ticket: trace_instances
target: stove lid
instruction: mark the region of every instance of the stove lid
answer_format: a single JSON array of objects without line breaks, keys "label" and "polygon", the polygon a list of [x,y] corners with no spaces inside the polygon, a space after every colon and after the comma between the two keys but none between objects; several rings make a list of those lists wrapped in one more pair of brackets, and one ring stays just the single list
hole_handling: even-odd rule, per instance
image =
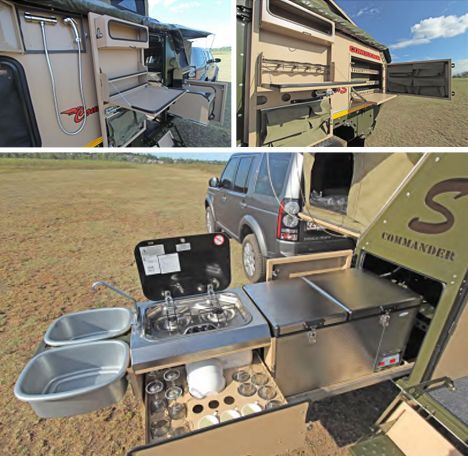
[{"label": "stove lid", "polygon": [[302,278],[294,278],[247,285],[243,287],[245,291],[268,321],[275,337],[300,331],[304,331],[311,327],[320,327],[347,321],[348,312],[331,299],[315,289]]},{"label": "stove lid", "polygon": [[308,278],[311,284],[341,305],[350,311],[350,319],[357,318],[379,314],[383,312],[397,310],[417,306],[421,304],[421,296],[413,292],[376,275],[370,272],[359,269],[352,268],[344,270],[320,274]]},{"label": "stove lid", "polygon": [[173,298],[207,293],[210,283],[214,292],[226,289],[229,285],[231,280],[229,239],[223,234],[219,233],[207,234],[148,240],[138,243],[134,252],[143,292],[146,298],[155,301],[165,299],[165,292],[169,291]]}]

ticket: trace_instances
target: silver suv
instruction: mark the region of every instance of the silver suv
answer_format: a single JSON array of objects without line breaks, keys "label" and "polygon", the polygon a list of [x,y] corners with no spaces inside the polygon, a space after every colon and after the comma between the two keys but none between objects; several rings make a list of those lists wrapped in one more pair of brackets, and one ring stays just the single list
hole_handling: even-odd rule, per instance
[{"label": "silver suv", "polygon": [[331,234],[314,224],[301,221],[295,216],[301,211],[303,204],[303,188],[302,167],[303,155],[299,153],[257,153],[248,152],[233,154],[227,164],[220,178],[212,177],[209,181],[209,186],[205,200],[206,224],[208,232],[222,231],[242,244],[243,269],[249,280],[254,283],[265,279],[266,259],[275,257],[353,248],[355,244],[353,240]]}]

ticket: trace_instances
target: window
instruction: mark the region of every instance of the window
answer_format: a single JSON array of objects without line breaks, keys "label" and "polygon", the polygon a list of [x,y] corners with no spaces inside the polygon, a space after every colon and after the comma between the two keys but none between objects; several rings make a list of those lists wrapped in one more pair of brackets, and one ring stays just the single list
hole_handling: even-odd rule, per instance
[{"label": "window", "polygon": [[0,55],[0,147],[36,147],[41,146],[40,137],[32,105],[25,75],[23,68],[19,62],[14,59]]},{"label": "window", "polygon": [[279,197],[283,189],[286,175],[289,166],[290,156],[289,154],[275,153],[268,153],[264,155],[257,180],[255,190],[256,193],[271,196],[277,196]]},{"label": "window", "polygon": [[248,179],[250,174],[250,170],[253,159],[251,156],[246,158],[241,158],[237,173],[235,179],[234,187],[234,191],[243,193],[247,193],[248,187]]},{"label": "window", "polygon": [[203,48],[192,47],[191,61],[191,65],[197,67],[195,68],[203,67],[205,64],[205,53]]},{"label": "window", "polygon": [[239,158],[235,157],[230,160],[225,168],[221,178],[221,185],[222,187],[227,189],[232,190],[234,185],[234,180],[238,166],[239,162]]},{"label": "window", "polygon": [[128,10],[146,17],[146,11],[145,0],[111,0],[111,5],[123,10]]}]

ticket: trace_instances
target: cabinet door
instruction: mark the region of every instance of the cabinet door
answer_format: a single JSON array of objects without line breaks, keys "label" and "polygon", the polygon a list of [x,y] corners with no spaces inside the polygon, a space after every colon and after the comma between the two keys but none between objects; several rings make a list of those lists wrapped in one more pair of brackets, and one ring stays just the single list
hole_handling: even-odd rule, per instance
[{"label": "cabinet door", "polygon": [[452,67],[452,63],[450,59],[445,60],[437,60],[389,64],[387,67],[387,92],[417,96],[446,99],[450,100],[453,94],[451,89]]},{"label": "cabinet door", "polygon": [[221,454],[225,456],[240,456],[244,455],[269,456],[283,454],[300,447],[304,445],[306,432],[306,420],[309,403],[306,401],[266,411],[221,424],[213,427],[195,431],[185,436],[172,438],[161,443],[138,447],[130,451],[127,455],[134,456],[177,456],[196,455],[204,456]]},{"label": "cabinet door", "polygon": [[224,82],[212,82],[193,80],[188,80],[183,87],[187,91],[184,96],[180,100],[173,104],[169,110],[170,114],[205,125],[214,124],[223,124],[228,88],[228,83]]}]

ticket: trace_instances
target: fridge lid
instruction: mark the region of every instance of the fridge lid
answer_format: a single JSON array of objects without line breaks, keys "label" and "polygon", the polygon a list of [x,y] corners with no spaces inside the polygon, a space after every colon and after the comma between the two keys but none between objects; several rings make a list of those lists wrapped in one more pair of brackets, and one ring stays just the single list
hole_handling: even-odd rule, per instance
[{"label": "fridge lid", "polygon": [[295,332],[307,330],[312,327],[319,327],[347,321],[348,312],[335,302],[300,278],[284,280],[279,280],[254,284],[244,285],[244,290],[268,321],[275,337]]},{"label": "fridge lid", "polygon": [[327,273],[317,275],[307,279],[316,289],[335,301],[348,310],[352,319],[379,314],[386,311],[391,311],[418,306],[422,300],[421,296],[407,289],[401,287],[372,273],[358,269],[353,268],[349,269]]},{"label": "fridge lid", "polygon": [[135,248],[135,257],[143,292],[146,298],[155,301],[165,299],[165,292],[169,292],[172,298],[207,293],[210,284],[215,292],[223,290],[229,286],[231,279],[229,239],[223,234],[219,233],[207,234],[141,241]]}]

